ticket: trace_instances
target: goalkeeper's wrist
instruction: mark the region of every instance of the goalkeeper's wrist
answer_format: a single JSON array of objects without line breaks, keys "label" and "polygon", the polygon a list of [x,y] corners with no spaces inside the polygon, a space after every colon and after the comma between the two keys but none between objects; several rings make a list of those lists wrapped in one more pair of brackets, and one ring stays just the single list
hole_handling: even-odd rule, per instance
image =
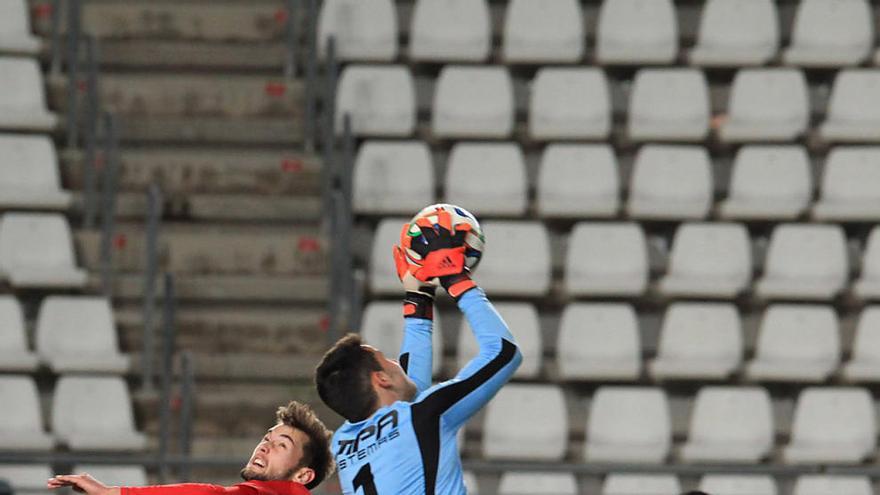
[{"label": "goalkeeper's wrist", "polygon": [[407,291],[403,303],[403,314],[405,318],[417,318],[433,320],[434,287],[420,287],[418,291]]},{"label": "goalkeeper's wrist", "polygon": [[440,283],[450,296],[454,298],[456,301],[466,292],[476,287],[475,283],[471,278],[467,271],[462,272],[454,275],[439,277]]}]

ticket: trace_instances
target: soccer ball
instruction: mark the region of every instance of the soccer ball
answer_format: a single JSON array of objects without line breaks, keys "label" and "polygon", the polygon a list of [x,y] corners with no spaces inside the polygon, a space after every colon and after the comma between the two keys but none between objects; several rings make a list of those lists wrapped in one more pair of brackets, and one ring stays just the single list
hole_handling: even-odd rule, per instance
[{"label": "soccer ball", "polygon": [[481,228],[475,216],[463,208],[455,205],[441,203],[427,206],[415,215],[402,229],[400,239],[400,246],[405,254],[407,262],[413,265],[421,266],[422,257],[410,247],[415,243],[425,242],[420,229],[416,223],[418,219],[425,217],[435,226],[438,222],[437,211],[447,211],[450,215],[453,228],[460,223],[468,223],[472,228],[465,236],[465,265],[471,272],[475,270],[481,259],[485,244],[485,238]]}]

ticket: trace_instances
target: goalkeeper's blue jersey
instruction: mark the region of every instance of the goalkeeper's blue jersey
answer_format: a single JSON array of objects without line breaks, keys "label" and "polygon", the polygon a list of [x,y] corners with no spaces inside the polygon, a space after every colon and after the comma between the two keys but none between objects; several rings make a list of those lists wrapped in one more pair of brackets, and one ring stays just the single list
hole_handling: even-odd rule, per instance
[{"label": "goalkeeper's blue jersey", "polygon": [[340,484],[345,495],[466,495],[457,443],[456,434],[466,421],[488,402],[508,380],[520,364],[522,357],[507,326],[480,289],[476,288],[465,293],[457,303],[473,329],[480,351],[452,380],[431,386],[431,341],[432,321],[405,317],[405,333],[400,356],[400,364],[417,386],[418,394],[413,402],[400,401],[379,409],[369,418],[356,423],[345,422],[334,434],[331,447],[336,459]]}]

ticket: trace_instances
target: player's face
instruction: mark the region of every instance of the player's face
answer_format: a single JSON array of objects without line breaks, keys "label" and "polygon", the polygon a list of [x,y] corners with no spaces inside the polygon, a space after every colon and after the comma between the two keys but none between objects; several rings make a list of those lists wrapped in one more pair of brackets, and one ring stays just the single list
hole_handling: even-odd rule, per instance
[{"label": "player's face", "polygon": [[417,391],[416,385],[405,373],[397,360],[387,358],[381,351],[370,346],[364,346],[372,351],[386,374],[388,374],[391,380],[393,389],[398,392],[402,400],[412,401],[415,398]]},{"label": "player's face", "polygon": [[299,465],[303,457],[303,447],[309,438],[301,431],[284,424],[279,424],[269,429],[255,449],[250,459],[241,472],[241,476],[246,480],[272,481],[281,480],[292,480],[299,470]]}]

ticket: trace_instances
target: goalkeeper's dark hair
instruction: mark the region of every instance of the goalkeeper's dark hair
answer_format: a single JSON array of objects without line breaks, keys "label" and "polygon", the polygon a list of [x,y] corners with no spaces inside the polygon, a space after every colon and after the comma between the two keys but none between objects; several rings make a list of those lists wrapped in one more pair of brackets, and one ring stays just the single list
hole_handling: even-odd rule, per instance
[{"label": "goalkeeper's dark hair", "polygon": [[372,352],[362,347],[363,343],[359,335],[351,333],[338,340],[324,355],[315,372],[315,380],[318,393],[325,404],[350,422],[357,422],[367,418],[376,408],[378,397],[372,387],[371,374],[375,371],[382,371],[382,367]]}]

